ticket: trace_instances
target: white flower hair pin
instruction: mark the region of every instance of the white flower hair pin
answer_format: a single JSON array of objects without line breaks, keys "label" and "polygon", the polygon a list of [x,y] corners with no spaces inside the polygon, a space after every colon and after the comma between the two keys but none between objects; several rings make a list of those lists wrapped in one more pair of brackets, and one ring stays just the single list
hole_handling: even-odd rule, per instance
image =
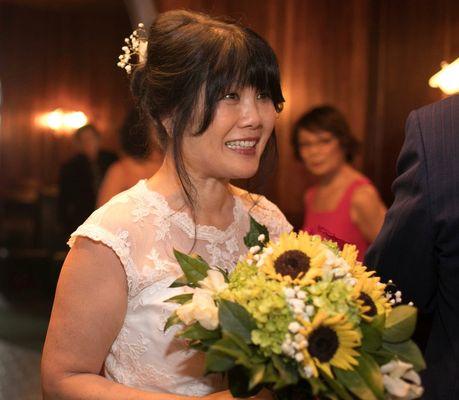
[{"label": "white flower hair pin", "polygon": [[[144,64],[146,60],[146,54],[148,41],[147,40],[147,33],[143,23],[139,23],[137,28],[129,37],[124,39],[126,44],[122,47],[123,53],[119,56],[119,60],[117,64],[118,67],[125,69],[128,74],[131,73],[133,68]],[[131,59],[137,55],[137,62],[133,62]]]}]

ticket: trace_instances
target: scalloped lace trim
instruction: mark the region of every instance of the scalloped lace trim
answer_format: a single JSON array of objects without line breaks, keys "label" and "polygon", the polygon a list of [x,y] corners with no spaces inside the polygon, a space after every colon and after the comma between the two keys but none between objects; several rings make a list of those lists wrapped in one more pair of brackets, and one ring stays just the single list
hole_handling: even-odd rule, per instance
[{"label": "scalloped lace trim", "polygon": [[224,231],[213,226],[207,225],[195,225],[189,214],[184,211],[177,211],[171,208],[164,196],[160,193],[152,190],[147,187],[146,179],[139,181],[139,187],[150,199],[149,204],[156,209],[158,213],[174,222],[181,230],[187,234],[190,239],[194,239],[196,233],[196,239],[222,243],[234,235],[238,225],[243,217],[246,211],[243,206],[241,199],[233,195],[234,200],[233,215],[233,221]]}]

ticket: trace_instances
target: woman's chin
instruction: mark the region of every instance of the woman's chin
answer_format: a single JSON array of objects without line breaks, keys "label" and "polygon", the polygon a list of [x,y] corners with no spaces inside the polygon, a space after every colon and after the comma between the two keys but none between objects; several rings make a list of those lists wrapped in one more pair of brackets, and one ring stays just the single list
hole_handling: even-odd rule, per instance
[{"label": "woman's chin", "polygon": [[258,170],[258,166],[257,168],[250,169],[246,169],[239,171],[238,171],[230,178],[233,180],[240,180],[249,179],[255,176]]}]

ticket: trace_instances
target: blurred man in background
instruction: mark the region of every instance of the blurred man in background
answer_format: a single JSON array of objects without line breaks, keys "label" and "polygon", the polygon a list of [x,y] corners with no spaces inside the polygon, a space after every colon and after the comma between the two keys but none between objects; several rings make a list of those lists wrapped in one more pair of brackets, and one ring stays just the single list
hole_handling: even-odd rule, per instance
[{"label": "blurred man in background", "polygon": [[95,210],[98,190],[106,172],[110,165],[117,160],[116,155],[100,149],[100,134],[93,125],[85,125],[77,130],[74,135],[75,140],[79,153],[68,161],[61,167],[59,181],[59,217],[66,238]]}]

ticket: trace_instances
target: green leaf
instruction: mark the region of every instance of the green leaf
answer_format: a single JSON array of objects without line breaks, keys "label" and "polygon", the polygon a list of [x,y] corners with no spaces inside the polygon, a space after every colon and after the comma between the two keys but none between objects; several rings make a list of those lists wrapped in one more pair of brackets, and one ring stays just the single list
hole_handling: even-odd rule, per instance
[{"label": "green leaf", "polygon": [[278,374],[276,370],[273,365],[272,361],[270,360],[266,365],[263,382],[266,383],[275,383],[278,379]]},{"label": "green leaf", "polygon": [[365,381],[376,397],[380,400],[384,400],[384,389],[382,377],[379,366],[373,358],[369,355],[362,351],[360,356],[358,360],[359,364],[355,369]]},{"label": "green leaf", "polygon": [[163,329],[163,332],[166,332],[170,327],[174,325],[181,324],[182,322],[178,316],[175,311],[169,316],[169,317],[167,320],[165,325]]},{"label": "green leaf", "polygon": [[186,294],[181,294],[168,299],[166,302],[177,303],[182,305],[188,302],[192,299],[193,293],[184,293]]},{"label": "green leaf", "polygon": [[231,357],[235,360],[235,364],[244,366],[249,369],[253,367],[253,365],[250,359],[250,356],[248,355],[232,341],[228,339],[221,339],[213,344],[210,348],[214,350]]},{"label": "green leaf", "polygon": [[375,360],[378,364],[379,365],[383,365],[389,362],[394,358],[394,354],[382,348],[381,348],[376,351],[373,351],[369,350],[368,352]]},{"label": "green leaf", "polygon": [[187,285],[191,286],[195,286],[194,285],[190,285],[187,280],[185,275],[182,275],[182,276],[175,280],[170,286],[171,288],[187,286]]},{"label": "green leaf", "polygon": [[249,390],[254,388],[258,385],[262,383],[263,380],[266,367],[264,364],[256,364],[250,371],[250,377],[248,385],[249,389]]},{"label": "green leaf", "polygon": [[203,352],[207,352],[209,349],[219,338],[212,338],[214,339],[195,340],[190,342],[189,345],[190,348]]},{"label": "green leaf", "polygon": [[330,378],[326,373],[321,374],[321,375],[324,380],[330,388],[332,392],[337,394],[341,400],[352,400],[352,396],[350,395],[346,389],[338,380]]},{"label": "green leaf", "polygon": [[235,362],[234,358],[211,348],[206,352],[205,361],[205,373],[220,372],[224,372],[228,371],[235,366]]},{"label": "green leaf", "polygon": [[392,343],[399,343],[408,340],[413,334],[416,324],[417,311],[415,307],[404,305],[402,305],[397,307],[393,308],[386,321],[383,333],[383,340]]},{"label": "green leaf", "polygon": [[377,400],[377,398],[362,376],[358,372],[354,370],[346,370],[335,368],[333,370],[339,382],[347,388],[351,392],[361,399],[370,400]]},{"label": "green leaf", "polygon": [[283,358],[274,354],[272,357],[273,364],[275,368],[279,373],[280,379],[275,383],[274,388],[276,390],[280,389],[286,386],[295,384],[299,381],[299,376],[298,371],[296,365],[292,362],[288,362]]},{"label": "green leaf", "polygon": [[372,327],[376,329],[382,333],[385,328],[386,317],[384,313],[382,314],[376,315],[372,320],[370,324]]},{"label": "green leaf", "polygon": [[421,352],[416,344],[411,340],[400,343],[391,343],[383,342],[383,349],[384,349],[399,357],[403,361],[411,363],[416,371],[420,371],[426,368],[425,362]]},{"label": "green leaf", "polygon": [[374,325],[363,322],[361,325],[362,335],[363,335],[362,344],[362,349],[366,351],[374,351],[378,350],[381,346],[382,342],[382,334]]},{"label": "green leaf", "polygon": [[209,268],[208,264],[200,257],[193,257],[180,252],[174,248],[174,255],[186,277],[188,283],[195,284],[207,277],[207,272]]},{"label": "green leaf", "polygon": [[246,354],[252,358],[254,358],[254,354],[250,348],[246,343],[243,338],[236,333],[228,331],[224,331],[223,334],[223,338],[231,341],[242,350]]},{"label": "green leaf", "polygon": [[[266,227],[258,222],[250,215],[250,229],[246,236],[244,237],[244,241],[245,245],[249,248],[257,245],[263,248],[269,241],[269,233]],[[265,242],[261,242],[257,239],[261,234],[265,235]]]},{"label": "green leaf", "polygon": [[233,333],[243,338],[246,343],[251,343],[251,331],[256,328],[256,324],[250,314],[246,310],[245,308],[238,304],[223,299],[219,301],[219,319],[221,327],[225,331]]},{"label": "green leaf", "polygon": [[197,322],[192,325],[186,328],[177,335],[180,337],[193,340],[203,340],[216,339],[221,337],[221,332],[218,330],[208,330],[203,327]]}]

